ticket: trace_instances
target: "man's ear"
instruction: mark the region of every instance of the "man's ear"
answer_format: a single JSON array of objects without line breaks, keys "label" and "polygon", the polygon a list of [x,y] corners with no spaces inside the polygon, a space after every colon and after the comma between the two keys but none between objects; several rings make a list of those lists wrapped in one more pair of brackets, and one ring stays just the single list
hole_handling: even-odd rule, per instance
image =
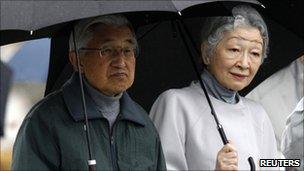
[{"label": "man's ear", "polygon": [[[78,71],[77,60],[75,51],[70,51],[69,54],[69,60],[73,67],[74,71]],[[80,68],[82,71],[82,65],[80,61]]]},{"label": "man's ear", "polygon": [[210,63],[210,58],[207,56],[205,43],[202,43],[201,46],[201,57],[203,61],[203,62],[205,65],[209,65]]}]

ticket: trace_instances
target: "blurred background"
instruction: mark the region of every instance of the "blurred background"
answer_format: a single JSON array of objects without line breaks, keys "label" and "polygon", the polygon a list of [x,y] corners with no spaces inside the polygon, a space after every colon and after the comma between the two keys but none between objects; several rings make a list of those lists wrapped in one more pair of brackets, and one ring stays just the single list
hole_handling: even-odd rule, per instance
[{"label": "blurred background", "polygon": [[9,170],[10,168],[13,144],[18,131],[25,116],[33,105],[41,99],[43,98],[47,76],[49,62],[50,44],[50,39],[38,39],[40,40],[29,41],[1,46],[1,108],[0,121],[2,128],[0,125],[1,133],[1,150],[0,170]]}]

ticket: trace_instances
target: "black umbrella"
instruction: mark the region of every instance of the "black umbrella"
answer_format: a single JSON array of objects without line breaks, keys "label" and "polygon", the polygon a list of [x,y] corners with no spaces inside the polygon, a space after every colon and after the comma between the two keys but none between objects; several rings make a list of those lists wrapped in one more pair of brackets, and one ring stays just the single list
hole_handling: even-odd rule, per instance
[{"label": "black umbrella", "polygon": [[300,0],[287,0],[275,1],[263,0],[259,0],[266,8],[267,10],[262,12],[266,15],[281,25],[282,25],[287,29],[304,39],[304,24],[298,21],[304,16],[304,14],[303,5],[304,7],[304,1]]},{"label": "black umbrella", "polygon": [[[101,15],[119,13],[128,13],[132,22],[137,24],[135,26],[172,18],[178,12],[182,11],[186,8],[201,3],[208,2],[208,0],[182,1],[166,0],[159,1],[143,0],[145,1],[136,0],[96,1],[88,0],[76,1],[65,0],[61,1],[0,1],[1,18],[0,23],[1,36],[0,45],[3,45],[21,41],[46,37],[52,37],[56,35],[56,33],[64,31],[61,29],[68,29],[71,24],[68,22]],[[245,0],[248,1],[255,1],[253,0]]]},{"label": "black umbrella", "polygon": [[[53,37],[51,51],[51,60],[49,72],[54,75],[52,71],[62,71],[63,67],[63,73],[59,72],[60,78],[57,74],[55,81],[60,80],[64,80],[66,75],[68,75],[71,70],[67,61],[61,57],[67,54],[67,49],[68,36],[71,29],[71,23],[66,23],[69,21],[92,16],[119,13],[125,13],[128,18],[134,23],[141,25],[158,20],[175,17],[176,19],[177,13],[181,16],[191,16],[197,13],[201,14],[201,8],[192,9],[191,11],[186,8],[209,1],[143,1],[93,1],[94,5],[89,6],[94,9],[97,8],[97,12],[93,10],[93,13],[86,13],[79,15],[79,11],[82,11],[86,3],[70,1],[69,2],[61,1],[54,3],[46,1],[37,1],[38,3],[33,2],[29,4],[23,4],[18,1],[14,2],[1,1],[1,11],[4,11],[4,20],[1,20],[1,45],[18,41],[38,38],[43,37]],[[96,163],[91,154],[90,137],[86,108],[82,84],[81,74],[79,74],[81,87],[83,107],[85,118],[85,129],[88,143],[89,158],[88,162],[90,171]],[[224,143],[228,143],[225,135],[222,129],[219,130]],[[59,67],[53,63],[55,62],[63,64],[60,64],[61,70],[54,69],[53,67]],[[157,24],[143,34],[144,35],[154,29]],[[161,14],[165,12],[172,12],[165,17]],[[206,13],[212,13],[212,9],[205,10]],[[47,93],[51,92],[49,86],[47,86]],[[65,42],[63,47],[58,41]],[[38,18],[31,19],[32,16],[37,16]],[[48,76],[48,82],[50,81],[52,77]],[[252,0],[242,0],[248,2],[252,2]],[[10,11],[13,11],[12,15],[8,15]],[[215,9],[220,10],[222,9],[217,7]],[[217,120],[215,113],[212,113]],[[75,4],[78,8],[73,8]],[[223,8],[223,12],[226,12],[225,8]],[[51,90],[54,90],[54,86],[52,86]],[[63,8],[64,6],[68,7],[67,9]],[[76,13],[72,11],[76,9]],[[67,10],[66,14],[63,10]],[[22,20],[18,20],[20,16]],[[60,52],[58,56],[56,55]],[[220,128],[220,125],[217,121]]]}]

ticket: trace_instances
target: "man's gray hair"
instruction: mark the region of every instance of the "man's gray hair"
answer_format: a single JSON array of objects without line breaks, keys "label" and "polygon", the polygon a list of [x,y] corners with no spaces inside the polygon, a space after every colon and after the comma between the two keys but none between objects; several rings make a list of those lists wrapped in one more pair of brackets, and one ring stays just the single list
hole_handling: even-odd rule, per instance
[{"label": "man's gray hair", "polygon": [[203,49],[202,55],[209,58],[213,56],[215,52],[216,47],[223,37],[225,32],[234,30],[237,27],[244,26],[256,28],[260,31],[261,36],[263,40],[263,54],[262,52],[263,59],[267,57],[269,41],[269,37],[266,23],[258,12],[253,8],[249,6],[245,5],[239,5],[232,9],[232,16],[211,17],[207,19],[201,31],[201,43],[203,43],[205,47]]},{"label": "man's gray hair", "polygon": [[[122,15],[116,14],[112,14],[114,15],[107,15],[91,18],[81,20],[74,26],[75,34],[76,46],[78,49],[86,46],[86,45],[91,38],[92,38],[94,30],[91,26],[98,24],[102,24],[120,27],[121,26],[125,26],[129,27],[133,35],[135,40],[136,48],[138,48],[138,46],[135,33],[133,28],[131,24],[128,20],[127,18]],[[74,47],[73,30],[70,35],[69,42],[69,51],[74,51]]]}]

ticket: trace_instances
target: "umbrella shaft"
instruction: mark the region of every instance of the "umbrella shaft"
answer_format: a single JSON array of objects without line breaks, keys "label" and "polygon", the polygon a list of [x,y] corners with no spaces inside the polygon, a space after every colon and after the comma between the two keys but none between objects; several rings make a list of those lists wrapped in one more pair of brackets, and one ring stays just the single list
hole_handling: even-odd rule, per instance
[{"label": "umbrella shaft", "polygon": [[224,145],[228,144],[229,142],[227,138],[223,128],[221,124],[218,124],[218,130]]},{"label": "umbrella shaft", "polygon": [[[187,44],[186,35],[190,38],[190,42],[193,48],[194,46],[195,48],[195,44],[188,30],[182,20],[179,20],[179,22],[177,22],[179,31],[182,39],[189,55],[194,69],[197,77],[206,97],[207,101],[211,111],[211,113],[213,116],[217,125],[218,130],[224,145],[228,143],[228,141],[223,128],[221,124],[220,124],[214,109],[212,103],[208,94],[205,86],[203,82],[198,69],[195,63],[194,55],[192,54],[190,49],[191,49],[190,45]],[[199,53],[196,48],[196,55],[199,55]]]},{"label": "umbrella shaft", "polygon": [[85,98],[83,84],[83,80],[81,72],[80,61],[78,51],[78,49],[76,45],[75,34],[75,29],[74,27],[72,34],[73,32],[73,40],[75,53],[77,62],[78,74],[80,86],[81,92],[81,97],[83,109],[84,119],[85,117],[84,125],[86,136],[87,145],[88,149],[89,157],[88,163],[89,171],[93,171],[95,170],[96,160],[92,158],[90,134],[88,120],[87,110]]}]

